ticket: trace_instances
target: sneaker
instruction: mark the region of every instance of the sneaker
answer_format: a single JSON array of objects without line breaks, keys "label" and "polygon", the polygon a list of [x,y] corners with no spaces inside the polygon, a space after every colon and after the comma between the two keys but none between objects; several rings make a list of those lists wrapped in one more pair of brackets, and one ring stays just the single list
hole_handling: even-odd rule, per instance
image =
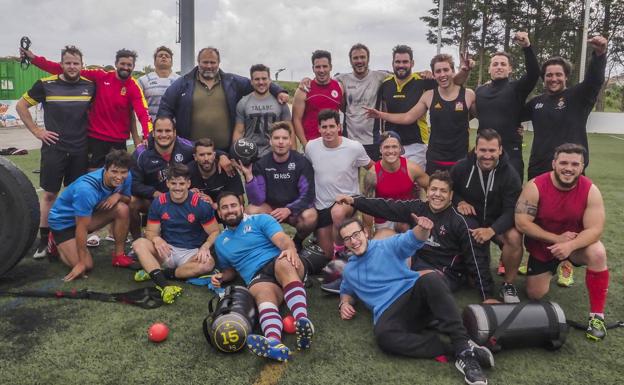
[{"label": "sneaker", "polygon": [[340,295],[340,288],[342,280],[342,278],[338,278],[333,281],[328,283],[324,283],[320,285],[321,290],[322,290],[328,293]]},{"label": "sneaker", "polygon": [[135,260],[129,257],[125,254],[119,254],[121,255],[114,256],[112,260],[112,265],[116,267],[122,267],[126,268],[129,267],[135,263]]},{"label": "sneaker", "polygon": [[487,379],[484,374],[475,353],[472,349],[467,349],[458,355],[455,363],[455,367],[464,375],[464,379],[467,384],[472,385],[487,385]]},{"label": "sneaker", "polygon": [[528,266],[526,265],[521,265],[518,269],[518,273],[521,275],[527,275],[528,270]]},{"label": "sneaker", "polygon": [[472,348],[479,363],[482,368],[491,368],[495,366],[494,358],[493,354],[487,347],[478,345],[477,343],[472,340],[468,340],[468,345]]},{"label": "sneaker", "polygon": [[499,291],[499,295],[502,299],[504,303],[508,304],[512,304],[519,303],[520,301],[517,290],[513,284],[507,283],[503,283]]},{"label": "sneaker", "polygon": [[566,261],[560,263],[557,269],[558,277],[557,284],[562,287],[569,287],[573,285],[574,281],[574,269],[570,262]]},{"label": "sneaker", "polygon": [[267,338],[261,335],[251,334],[246,338],[247,345],[250,351],[260,357],[264,357],[281,362],[287,362],[290,356],[290,352],[289,348],[276,339],[271,338]]},{"label": "sneaker", "polygon": [[141,269],[137,271],[136,271],[134,275],[134,281],[137,282],[142,282],[147,281],[151,279],[150,275],[145,270]]},{"label": "sneaker", "polygon": [[176,298],[181,295],[183,289],[181,287],[177,286],[169,285],[170,286],[166,286],[163,288],[156,286],[156,287],[161,293],[161,297],[164,303],[168,304],[172,304],[174,303]]},{"label": "sneaker", "polygon": [[586,337],[593,341],[600,341],[605,338],[607,332],[604,320],[603,318],[597,315],[595,315],[589,318],[588,326],[586,332]]},{"label": "sneaker", "polygon": [[505,268],[503,264],[502,260],[503,259],[499,260],[499,264],[497,270],[497,275],[502,276],[505,274]]},{"label": "sneaker", "polygon": [[312,339],[314,334],[314,327],[312,323],[308,318],[302,317],[297,320],[295,324],[296,330],[296,342],[298,350],[309,349],[311,344]]},{"label": "sneaker", "polygon": [[47,240],[42,239],[41,238],[38,246],[33,255],[33,259],[42,259],[47,256],[47,252],[48,246]]}]

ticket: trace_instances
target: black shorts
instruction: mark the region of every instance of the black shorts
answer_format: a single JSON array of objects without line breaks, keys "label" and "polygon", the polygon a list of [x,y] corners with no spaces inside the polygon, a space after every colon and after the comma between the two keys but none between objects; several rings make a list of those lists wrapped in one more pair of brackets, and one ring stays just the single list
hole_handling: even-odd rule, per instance
[{"label": "black shorts", "polygon": [[524,177],[524,164],[522,152],[522,147],[521,143],[516,145],[510,146],[511,147],[506,149],[504,145],[504,150],[508,157],[508,162],[518,173],[522,181]]},{"label": "black shorts", "polygon": [[78,153],[70,153],[56,149],[55,147],[44,145],[41,150],[40,173],[40,185],[43,190],[49,192],[56,193],[60,191],[62,184],[66,187],[78,178],[87,172],[88,166],[88,157],[86,149],[82,152]]},{"label": "black shorts", "polygon": [[106,155],[113,149],[119,149],[127,151],[126,141],[120,142],[110,142],[90,137],[88,137],[89,168],[94,169],[103,167]]},{"label": "black shorts", "polygon": [[[249,289],[253,285],[257,283],[264,282],[270,282],[280,286],[275,276],[275,264],[277,257],[267,263],[261,268],[255,274],[247,286]],[[307,269],[306,265],[302,260],[302,264],[304,268],[304,276],[302,282],[306,280],[307,274]]]},{"label": "black shorts", "polygon": [[381,160],[380,145],[378,142],[377,144],[373,144],[363,145],[364,148],[369,157],[375,162]]},{"label": "black shorts", "polygon": [[[561,260],[554,258],[549,261],[543,262],[529,255],[527,266],[527,276],[538,275],[549,271],[553,275],[555,275],[557,270],[558,265],[562,262]],[[574,266],[578,267],[583,265],[576,264],[568,259]]]},{"label": "black shorts", "polygon": [[76,228],[77,227],[73,226],[68,228],[60,230],[55,230],[51,228],[50,227],[50,231],[57,246],[67,241],[75,238],[75,232]]},{"label": "black shorts", "polygon": [[331,209],[332,209],[334,205],[324,209],[318,210],[317,208],[317,222],[316,229],[322,228],[333,224],[333,220],[331,214]]}]

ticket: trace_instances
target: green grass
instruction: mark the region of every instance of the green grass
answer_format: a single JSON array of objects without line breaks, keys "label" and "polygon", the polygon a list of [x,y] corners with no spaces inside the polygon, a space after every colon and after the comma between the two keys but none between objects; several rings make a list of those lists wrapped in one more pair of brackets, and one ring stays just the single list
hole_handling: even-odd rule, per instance
[{"label": "green grass", "polygon": [[[263,369],[276,367],[246,352],[230,355],[217,353],[205,341],[201,328],[212,293],[205,288],[184,285],[185,292],[174,305],[152,310],[143,310],[132,306],[85,301],[0,298],[0,370],[3,384],[246,384],[255,383]],[[264,383],[291,384],[459,384],[463,382],[455,367],[430,361],[390,356],[380,351],[373,341],[371,314],[359,304],[356,319],[346,322],[338,319],[337,298],[324,295],[316,285],[308,291],[311,315],[317,331],[312,350],[302,354],[296,353],[283,372],[264,377]],[[496,356],[496,368],[488,372],[491,384],[619,384],[622,367],[620,356],[624,348],[624,330],[612,330],[602,343],[590,343],[579,331],[571,331],[562,350],[551,352],[538,348],[504,351]],[[624,241],[621,236],[620,224],[624,221],[623,193],[624,175],[620,168],[624,161],[624,142],[605,135],[590,135],[591,163],[588,174],[602,191],[607,209],[607,224],[603,239],[609,254],[611,277],[606,317],[612,321],[624,318],[624,289],[622,283]],[[113,292],[133,289],[140,285],[133,283],[131,272],[110,267],[110,246],[106,244],[94,252],[96,268],[88,278],[66,285],[60,280],[68,270],[60,264],[26,258],[0,281],[0,289],[21,288],[69,289],[74,287]],[[576,269],[576,286],[564,290],[553,285],[548,299],[560,303],[569,319],[584,320],[588,308],[583,269]],[[166,322],[172,330],[168,340],[161,344],[153,344],[147,341],[147,327],[156,320]],[[38,176],[30,172],[38,167],[38,151],[33,151],[29,156],[12,158],[38,186]],[[465,290],[456,295],[460,306],[479,301],[476,292]],[[286,344],[294,347],[294,336],[286,336]],[[525,156],[527,160],[531,137],[528,133]],[[524,277],[519,277],[518,286],[524,290]]]}]

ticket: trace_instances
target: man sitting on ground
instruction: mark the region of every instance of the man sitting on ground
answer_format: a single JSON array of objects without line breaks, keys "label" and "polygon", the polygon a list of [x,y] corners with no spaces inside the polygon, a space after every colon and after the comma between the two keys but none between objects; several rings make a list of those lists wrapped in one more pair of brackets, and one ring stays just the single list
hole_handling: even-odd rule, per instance
[{"label": "man sitting on ground", "polygon": [[105,158],[105,167],[82,176],[68,186],[59,196],[50,211],[48,219],[53,239],[58,251],[61,261],[73,269],[64,277],[64,281],[71,281],[84,275],[93,268],[93,259],[87,248],[87,234],[102,228],[112,221],[115,243],[112,264],[118,267],[128,267],[134,263],[132,259],[125,254],[124,248],[129,226],[129,212],[128,205],[131,195],[131,178],[129,171],[132,160],[130,155],[122,150],[112,150]]},{"label": "man sitting on ground", "polygon": [[247,345],[251,351],[261,357],[266,357],[279,361],[286,361],[290,354],[289,349],[280,342],[283,325],[278,306],[284,300],[295,320],[297,336],[297,349],[309,349],[314,332],[314,327],[308,318],[306,292],[302,281],[306,274],[305,267],[298,255],[294,243],[274,218],[267,214],[245,215],[237,195],[230,192],[221,192],[217,202],[219,215],[227,227],[217,238],[215,245],[221,272],[214,275],[211,281],[216,287],[235,278],[238,272],[248,287],[258,307],[260,323],[264,336],[252,334],[247,337]]},{"label": "man sitting on ground", "polygon": [[[411,214],[415,227],[410,231],[380,240],[368,240],[368,234],[358,219],[350,218],[341,224],[339,234],[347,248],[353,253],[344,269],[340,292],[341,296],[338,308],[343,321],[352,319],[356,312],[354,306],[356,297],[363,301],[373,312],[374,332],[376,340],[381,349],[389,353],[419,358],[432,358],[445,363],[448,355],[456,358],[456,367],[464,376],[467,384],[488,384],[480,366],[491,367],[495,365],[493,355],[487,348],[479,346],[469,339],[451,293],[441,276],[431,270],[411,271],[404,262],[427,242],[435,223],[426,217]],[[435,320],[439,322],[438,331],[450,337],[450,346],[442,341],[438,335],[425,330],[429,323]]]},{"label": "man sitting on ground", "polygon": [[190,176],[188,167],[182,164],[172,164],[167,173],[167,186],[169,192],[162,194],[152,202],[148,216],[148,222],[145,232],[145,238],[137,239],[132,245],[144,270],[136,271],[134,278],[137,282],[145,281],[151,278],[160,290],[164,302],[170,304],[182,293],[182,288],[168,283],[167,279],[185,279],[202,275],[213,270],[215,263],[210,251],[219,231],[212,207],[197,194],[189,191],[190,185]]}]

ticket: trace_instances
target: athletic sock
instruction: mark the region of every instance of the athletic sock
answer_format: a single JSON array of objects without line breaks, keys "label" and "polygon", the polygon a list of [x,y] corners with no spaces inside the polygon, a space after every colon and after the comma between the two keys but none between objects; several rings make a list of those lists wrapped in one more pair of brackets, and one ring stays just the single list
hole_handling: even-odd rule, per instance
[{"label": "athletic sock", "polygon": [[297,320],[303,317],[307,318],[307,303],[306,292],[303,283],[300,281],[294,281],[284,286],[284,299],[293,316],[295,320]]},{"label": "athletic sock", "polygon": [[168,282],[161,269],[155,269],[148,273],[149,274],[153,282],[158,286],[162,288],[166,286],[168,286]]},{"label": "athletic sock", "polygon": [[175,271],[177,269],[173,268],[165,268],[163,271],[164,276],[168,279],[172,280],[176,280]]},{"label": "athletic sock", "polygon": [[40,227],[39,229],[40,237],[41,241],[47,243],[49,234],[49,227]]},{"label": "athletic sock", "polygon": [[278,341],[281,341],[282,327],[283,329],[282,319],[279,313],[278,307],[274,304],[270,302],[263,302],[258,305],[260,325],[264,335],[267,338],[272,338]]},{"label": "athletic sock", "polygon": [[589,297],[590,307],[590,313],[604,313],[604,309],[609,285],[609,273],[608,269],[599,272],[586,269],[586,274],[585,279]]}]

